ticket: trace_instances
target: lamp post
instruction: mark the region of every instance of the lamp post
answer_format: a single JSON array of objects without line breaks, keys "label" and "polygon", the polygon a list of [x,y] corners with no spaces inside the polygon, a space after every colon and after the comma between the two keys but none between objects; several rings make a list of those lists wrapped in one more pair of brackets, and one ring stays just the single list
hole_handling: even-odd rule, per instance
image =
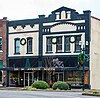
[{"label": "lamp post", "polygon": [[[85,47],[83,43],[83,46],[81,50],[83,52],[82,55],[81,59],[82,61],[82,65],[81,63],[82,67],[82,86],[83,84],[82,88],[83,92],[85,90],[84,83],[84,77],[85,65]],[[81,45],[82,47],[82,42],[80,40],[79,45]],[[88,45],[87,43],[86,45]]]},{"label": "lamp post", "polygon": [[83,44],[83,50],[82,48],[83,54],[83,64],[81,65],[83,65],[82,69],[83,67],[82,72],[82,86],[83,84],[82,90],[84,91],[85,90],[84,83],[84,76],[85,64],[85,48]]}]

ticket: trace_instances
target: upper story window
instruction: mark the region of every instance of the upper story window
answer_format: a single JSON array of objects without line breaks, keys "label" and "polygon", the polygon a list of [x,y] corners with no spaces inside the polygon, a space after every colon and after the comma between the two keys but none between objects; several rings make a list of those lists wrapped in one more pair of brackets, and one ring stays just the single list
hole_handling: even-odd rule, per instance
[{"label": "upper story window", "polygon": [[71,19],[71,12],[69,11],[66,12],[66,17],[67,19]]},{"label": "upper story window", "polygon": [[75,47],[75,52],[80,52],[81,50],[81,45],[79,45],[79,43],[81,40],[81,36],[79,35],[80,36],[76,36]]},{"label": "upper story window", "polygon": [[65,37],[64,41],[65,39],[64,43],[65,41],[64,46],[65,47],[64,52],[70,52],[70,43],[69,39],[70,41],[70,36],[65,36]]},{"label": "upper story window", "polygon": [[62,52],[62,37],[57,37],[56,50],[56,52]]},{"label": "upper story window", "polygon": [[46,46],[47,44],[47,50],[46,48],[47,52],[52,52],[52,37],[47,37],[47,41],[45,42],[47,42]]},{"label": "upper story window", "polygon": [[16,38],[15,41],[15,54],[19,54],[20,52],[20,38]]},{"label": "upper story window", "polygon": [[71,11],[65,11],[67,12],[64,11],[60,11],[62,12],[57,12],[56,15],[56,20],[67,19],[71,19]]},{"label": "upper story window", "polygon": [[32,53],[32,37],[28,37],[27,40],[27,53]]},{"label": "upper story window", "polygon": [[2,51],[2,38],[0,38],[0,51]]}]

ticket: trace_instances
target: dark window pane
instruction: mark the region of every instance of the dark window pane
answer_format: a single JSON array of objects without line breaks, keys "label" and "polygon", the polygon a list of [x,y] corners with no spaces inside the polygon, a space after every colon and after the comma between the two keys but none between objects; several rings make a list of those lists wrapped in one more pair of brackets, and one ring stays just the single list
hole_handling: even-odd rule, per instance
[{"label": "dark window pane", "polygon": [[2,49],[2,38],[0,38],[0,52]]},{"label": "dark window pane", "polygon": [[62,37],[58,37],[57,39],[56,50],[58,52],[62,52]]},{"label": "dark window pane", "polygon": [[15,53],[20,53],[20,39],[15,39]]},{"label": "dark window pane", "polygon": [[70,52],[70,45],[69,38],[71,37],[67,36],[65,38],[65,52]]},{"label": "dark window pane", "polygon": [[79,45],[79,43],[81,40],[81,36],[76,36],[75,48],[75,52],[80,52],[81,50],[81,45]]},{"label": "dark window pane", "polygon": [[52,38],[47,38],[47,52],[51,52],[52,50]]},{"label": "dark window pane", "polygon": [[32,38],[28,38],[27,41],[27,53],[32,53]]}]

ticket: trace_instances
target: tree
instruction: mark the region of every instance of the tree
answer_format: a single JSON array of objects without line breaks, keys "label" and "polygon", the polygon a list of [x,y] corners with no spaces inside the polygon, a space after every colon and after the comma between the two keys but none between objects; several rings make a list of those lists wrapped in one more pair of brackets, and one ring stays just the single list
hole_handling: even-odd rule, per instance
[{"label": "tree", "polygon": [[81,66],[84,62],[84,54],[82,53],[81,52],[78,56],[78,62]]}]

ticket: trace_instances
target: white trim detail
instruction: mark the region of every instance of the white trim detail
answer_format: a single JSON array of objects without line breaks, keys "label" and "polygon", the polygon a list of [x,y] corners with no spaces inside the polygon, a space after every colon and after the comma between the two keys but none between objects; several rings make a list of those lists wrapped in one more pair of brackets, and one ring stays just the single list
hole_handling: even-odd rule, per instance
[{"label": "white trim detail", "polygon": [[51,28],[51,32],[55,32],[68,31],[76,31],[76,26],[68,24],[60,24],[58,25],[57,25]]}]

